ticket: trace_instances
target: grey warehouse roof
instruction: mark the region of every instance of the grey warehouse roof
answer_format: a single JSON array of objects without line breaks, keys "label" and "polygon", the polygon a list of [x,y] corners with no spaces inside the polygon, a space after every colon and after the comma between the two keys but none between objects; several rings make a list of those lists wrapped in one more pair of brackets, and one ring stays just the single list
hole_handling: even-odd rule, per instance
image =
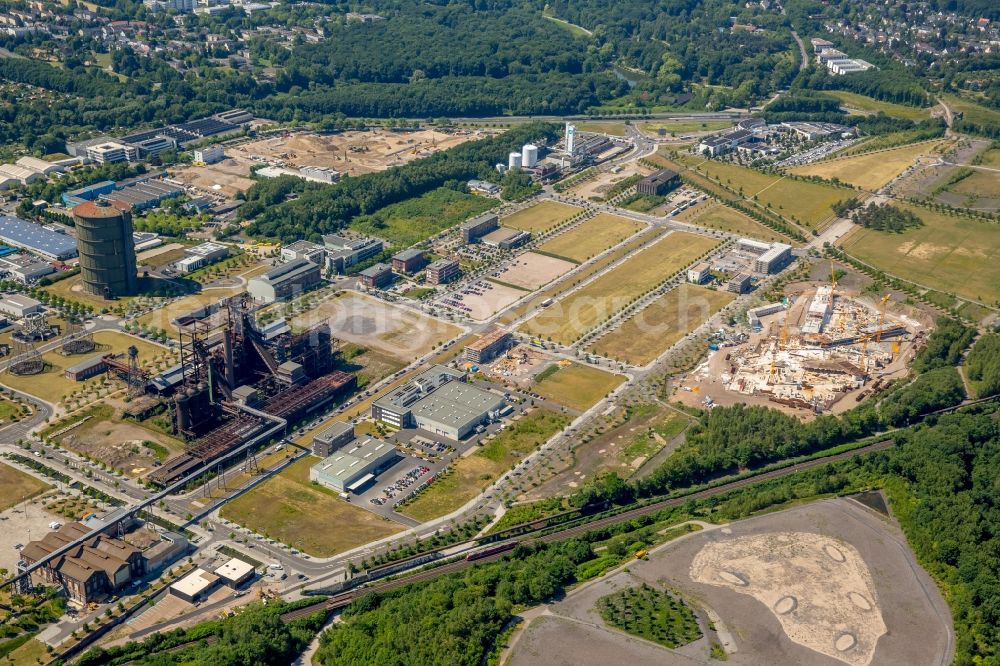
[{"label": "grey warehouse roof", "polygon": [[63,259],[77,256],[76,240],[72,237],[49,230],[40,225],[10,216],[0,216],[0,239],[12,244],[26,248],[55,259]]},{"label": "grey warehouse roof", "polygon": [[453,428],[459,428],[489,412],[501,409],[505,403],[503,397],[461,382],[454,381],[446,384],[414,405],[413,412],[419,417],[441,423]]}]

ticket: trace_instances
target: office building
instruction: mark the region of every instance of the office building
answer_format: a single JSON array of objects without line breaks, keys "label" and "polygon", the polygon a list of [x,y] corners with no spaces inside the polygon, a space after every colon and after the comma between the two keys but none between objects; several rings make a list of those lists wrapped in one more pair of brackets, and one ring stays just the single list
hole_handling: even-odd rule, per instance
[{"label": "office building", "polygon": [[636,185],[636,193],[649,196],[661,196],[680,185],[680,176],[675,172],[668,169],[662,169],[640,180]]},{"label": "office building", "polygon": [[327,255],[327,266],[340,274],[349,267],[381,254],[384,250],[384,244],[382,240],[369,237],[351,239],[333,234],[322,236]]},{"label": "office building", "polygon": [[111,141],[86,148],[87,156],[90,160],[99,164],[115,163],[127,161],[128,158],[127,147],[120,143]]},{"label": "office building", "polygon": [[391,285],[394,278],[391,267],[383,263],[377,263],[361,271],[358,275],[358,284],[363,287],[369,289],[381,289]]},{"label": "office building", "polygon": [[486,213],[462,224],[460,228],[462,235],[463,243],[470,243],[474,242],[483,236],[495,230],[499,227],[499,219],[497,213]]},{"label": "office building", "polygon": [[707,280],[710,275],[710,265],[704,261],[690,268],[687,273],[688,282],[695,284],[701,284]]},{"label": "office building", "polygon": [[219,582],[220,576],[197,567],[182,579],[170,585],[168,591],[169,595],[179,598],[189,603],[194,603],[203,599],[211,593]]},{"label": "office building", "polygon": [[223,147],[217,144],[214,144],[210,146],[194,150],[194,161],[206,164],[213,164],[223,160],[226,156]]},{"label": "office building", "polygon": [[754,271],[766,274],[776,273],[789,264],[792,260],[791,246],[786,244],[778,243],[774,243],[769,248],[757,258],[754,264]]},{"label": "office building", "polygon": [[313,454],[320,457],[326,457],[355,440],[354,426],[348,422],[336,422],[313,437],[312,444]]},{"label": "office building", "polygon": [[398,273],[411,275],[417,273],[427,265],[427,258],[425,253],[421,250],[414,248],[410,248],[393,255],[392,260],[392,270]]},{"label": "office building", "polygon": [[752,285],[752,275],[745,273],[739,273],[732,278],[727,284],[727,291],[738,294],[748,293]]},{"label": "office building", "polygon": [[576,126],[568,122],[565,127],[565,134],[564,141],[565,151],[567,155],[572,156],[576,153]]},{"label": "office building", "polygon": [[461,274],[460,264],[457,260],[446,258],[442,258],[430,264],[426,270],[426,281],[428,284],[435,285],[445,284],[458,278]]},{"label": "office building", "polygon": [[213,263],[229,256],[229,251],[227,247],[218,243],[212,242],[206,242],[195,246],[185,249],[187,256],[177,261],[176,266],[179,273],[188,273]]},{"label": "office building", "polygon": [[320,266],[304,259],[297,259],[279,265],[261,276],[251,278],[247,285],[247,291],[253,298],[268,303],[286,300],[291,297],[314,287],[321,282],[321,275]]},{"label": "office building", "polygon": [[114,298],[135,294],[138,288],[132,221],[129,213],[99,202],[84,202],[73,209],[80,260],[81,282],[84,290],[89,293],[107,298]]},{"label": "office building", "polygon": [[255,569],[252,564],[236,558],[232,558],[218,568],[214,572],[221,582],[231,588],[238,588],[253,578],[255,574]]},{"label": "office building", "polygon": [[310,480],[341,493],[358,493],[374,480],[379,473],[396,463],[401,456],[391,444],[371,437],[365,437],[349,447],[334,453],[310,468]]},{"label": "office building", "polygon": [[326,254],[325,248],[321,245],[304,240],[299,240],[281,249],[281,258],[285,261],[291,261],[297,259],[304,259],[323,267]]},{"label": "office building", "polygon": [[496,327],[483,335],[478,339],[466,345],[463,351],[463,356],[466,361],[479,364],[488,363],[501,354],[513,343],[513,337],[510,332]]}]

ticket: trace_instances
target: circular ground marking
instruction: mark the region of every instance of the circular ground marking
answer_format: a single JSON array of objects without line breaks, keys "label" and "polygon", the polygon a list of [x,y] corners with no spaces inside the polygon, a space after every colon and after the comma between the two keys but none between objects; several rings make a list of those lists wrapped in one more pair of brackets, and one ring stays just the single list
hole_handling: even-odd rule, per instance
[{"label": "circular ground marking", "polygon": [[856,592],[850,592],[848,596],[852,603],[860,609],[868,611],[872,610],[872,605],[866,597]]},{"label": "circular ground marking", "polygon": [[843,633],[835,640],[835,648],[839,651],[847,651],[856,645],[856,639],[851,633]]},{"label": "circular ground marking", "polygon": [[720,532],[723,534],[728,535],[732,534],[732,530],[727,527],[723,527],[725,528],[721,528]]},{"label": "circular ground marking", "polygon": [[737,574],[727,571],[720,571],[718,575],[720,579],[731,584],[741,586],[745,586],[748,584],[746,580]]},{"label": "circular ground marking", "polygon": [[846,558],[842,551],[836,547],[830,544],[823,545],[823,550],[826,555],[832,559],[837,562],[845,562]]},{"label": "circular ground marking", "polygon": [[797,608],[797,599],[792,596],[783,596],[774,606],[774,612],[780,615],[788,614]]}]

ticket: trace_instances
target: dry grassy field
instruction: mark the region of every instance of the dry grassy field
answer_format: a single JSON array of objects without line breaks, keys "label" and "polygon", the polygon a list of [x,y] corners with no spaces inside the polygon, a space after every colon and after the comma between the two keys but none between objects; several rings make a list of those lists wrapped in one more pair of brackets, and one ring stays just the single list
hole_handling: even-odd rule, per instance
[{"label": "dry grassy field", "polygon": [[604,336],[587,349],[592,352],[613,359],[619,359],[636,366],[645,366],[733,300],[735,295],[689,284],[683,284],[669,292],[625,322],[620,327]]},{"label": "dry grassy field", "polygon": [[924,226],[898,234],[857,228],[841,242],[843,249],[854,256],[887,272],[928,287],[990,304],[1000,303],[1000,226],[986,222],[939,214],[920,207],[901,205],[919,216],[924,222]]},{"label": "dry grassy field", "polygon": [[601,213],[566,232],[561,234],[541,245],[539,251],[567,259],[576,263],[582,263],[640,231],[646,226],[641,223],[611,214]]},{"label": "dry grassy field", "polygon": [[770,175],[733,164],[687,156],[682,161],[693,166],[701,173],[720,181],[723,186],[762,206],[768,206],[781,215],[808,227],[818,227],[833,218],[832,204],[853,196],[852,190],[829,185],[798,181],[783,177]]},{"label": "dry grassy field", "polygon": [[896,177],[921,156],[940,151],[949,142],[936,140],[912,144],[887,150],[863,154],[858,156],[832,159],[793,168],[789,170],[792,174],[806,176],[816,176],[829,180],[837,179],[842,182],[871,191],[878,190]]},{"label": "dry grassy field", "polygon": [[573,279],[545,289],[521,305],[506,313],[500,319],[500,323],[508,324],[528,314],[547,299],[554,298],[599,272],[662,233],[662,228],[652,228],[640,234],[609,254],[596,261],[589,263],[576,274]]},{"label": "dry grassy field", "polygon": [[38,495],[50,488],[48,484],[6,464],[0,464],[0,512],[25,500]]},{"label": "dry grassy field", "polygon": [[521,328],[525,333],[568,345],[580,338],[583,334],[625,307],[641,295],[717,246],[719,242],[708,237],[682,232],[672,232],[661,240],[582,288],[574,292],[527,321]]},{"label": "dry grassy field", "polygon": [[708,204],[703,213],[699,207],[707,204],[700,204],[693,209],[701,213],[693,216],[689,219],[682,216],[692,210],[685,211],[675,218],[698,226],[727,232],[770,242],[781,242],[796,245],[795,241],[761,224],[741,213],[723,204],[713,203]]},{"label": "dry grassy field", "polygon": [[503,226],[534,233],[543,233],[554,227],[578,213],[580,209],[576,207],[552,201],[544,201],[533,206],[521,210],[501,220]]},{"label": "dry grassy field", "polygon": [[544,371],[543,378],[533,385],[533,390],[544,397],[567,407],[583,412],[590,408],[618,386],[625,381],[625,377],[577,363],[558,367],[554,372],[548,373]]},{"label": "dry grassy field", "polygon": [[314,456],[307,456],[247,493],[226,504],[221,511],[222,517],[316,557],[328,557],[402,531],[402,527],[339,499],[333,490],[309,483],[309,467],[320,460]]}]

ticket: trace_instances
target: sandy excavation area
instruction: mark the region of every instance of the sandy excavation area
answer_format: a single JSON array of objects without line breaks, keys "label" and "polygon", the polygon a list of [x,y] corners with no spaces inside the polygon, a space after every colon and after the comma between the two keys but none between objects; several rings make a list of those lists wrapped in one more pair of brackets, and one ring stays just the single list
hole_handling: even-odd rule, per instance
[{"label": "sandy excavation area", "polygon": [[527,252],[511,260],[506,269],[496,276],[496,280],[530,290],[538,289],[577,267],[572,262],[532,252]]},{"label": "sandy excavation area", "polygon": [[375,129],[368,131],[350,131],[328,135],[305,133],[261,139],[227,149],[227,153],[238,160],[258,164],[262,161],[281,162],[290,167],[313,166],[329,167],[351,175],[358,175],[401,165],[411,161],[483,136],[479,131],[467,131],[448,133],[432,130],[406,132]]},{"label": "sandy excavation area", "polygon": [[723,587],[756,599],[773,613],[788,638],[797,643],[855,666],[867,666],[872,660],[878,639],[887,632],[879,609],[871,573],[857,549],[841,540],[810,532],[780,532],[745,536],[706,544],[695,556],[690,569],[691,579],[700,583]]}]

